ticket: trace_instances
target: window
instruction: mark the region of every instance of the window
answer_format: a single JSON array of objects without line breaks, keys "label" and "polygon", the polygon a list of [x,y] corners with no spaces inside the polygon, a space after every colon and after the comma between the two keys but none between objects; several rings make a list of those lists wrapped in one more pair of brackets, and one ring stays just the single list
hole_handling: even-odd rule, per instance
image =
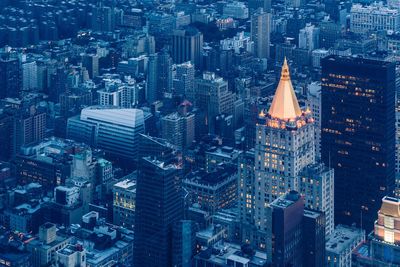
[{"label": "window", "polygon": [[394,227],[394,218],[387,216],[385,216],[384,219],[384,227],[386,228],[393,229]]},{"label": "window", "polygon": [[384,232],[384,241],[390,243],[394,243],[394,232],[386,230]]}]

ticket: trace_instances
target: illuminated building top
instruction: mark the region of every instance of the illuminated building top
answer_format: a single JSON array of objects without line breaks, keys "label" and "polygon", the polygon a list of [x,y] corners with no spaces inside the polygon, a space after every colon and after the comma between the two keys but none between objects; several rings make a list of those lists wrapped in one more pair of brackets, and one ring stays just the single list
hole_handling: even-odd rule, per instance
[{"label": "illuminated building top", "polygon": [[400,245],[400,199],[395,198],[391,197],[384,197],[382,200],[382,205],[380,210],[378,213],[378,219],[375,223],[375,237],[387,243],[393,244]]},{"label": "illuminated building top", "polygon": [[293,88],[290,77],[289,69],[286,58],[285,59],[282,68],[280,80],[274,96],[273,101],[268,113],[273,118],[284,120],[295,119],[303,114],[301,110]]}]

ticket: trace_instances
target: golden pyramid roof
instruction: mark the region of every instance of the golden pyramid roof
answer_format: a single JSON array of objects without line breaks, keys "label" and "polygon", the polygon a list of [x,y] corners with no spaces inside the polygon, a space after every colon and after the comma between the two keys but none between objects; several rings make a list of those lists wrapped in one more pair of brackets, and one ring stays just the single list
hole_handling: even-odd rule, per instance
[{"label": "golden pyramid roof", "polygon": [[281,119],[283,120],[294,119],[297,117],[301,116],[302,113],[292,85],[290,77],[289,68],[285,57],[281,73],[281,77],[277,88],[270,108],[268,113],[269,113],[271,117]]}]

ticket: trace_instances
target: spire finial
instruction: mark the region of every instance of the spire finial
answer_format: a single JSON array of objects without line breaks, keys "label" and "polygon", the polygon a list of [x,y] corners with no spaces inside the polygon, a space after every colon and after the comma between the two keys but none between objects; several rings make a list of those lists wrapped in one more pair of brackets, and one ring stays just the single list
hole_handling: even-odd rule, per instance
[{"label": "spire finial", "polygon": [[290,80],[289,68],[286,57],[285,56],[284,61],[282,66],[281,75],[281,80]]}]

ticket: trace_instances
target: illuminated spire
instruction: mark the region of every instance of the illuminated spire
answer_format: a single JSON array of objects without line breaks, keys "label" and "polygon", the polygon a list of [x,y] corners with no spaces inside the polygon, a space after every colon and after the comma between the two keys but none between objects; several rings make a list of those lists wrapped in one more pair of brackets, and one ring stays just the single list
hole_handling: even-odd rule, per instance
[{"label": "illuminated spire", "polygon": [[302,113],[297,100],[291,81],[290,77],[289,68],[287,62],[286,57],[285,57],[281,73],[281,77],[277,88],[270,108],[268,113],[269,113],[271,117],[280,119],[284,120],[293,119],[301,115]]}]

